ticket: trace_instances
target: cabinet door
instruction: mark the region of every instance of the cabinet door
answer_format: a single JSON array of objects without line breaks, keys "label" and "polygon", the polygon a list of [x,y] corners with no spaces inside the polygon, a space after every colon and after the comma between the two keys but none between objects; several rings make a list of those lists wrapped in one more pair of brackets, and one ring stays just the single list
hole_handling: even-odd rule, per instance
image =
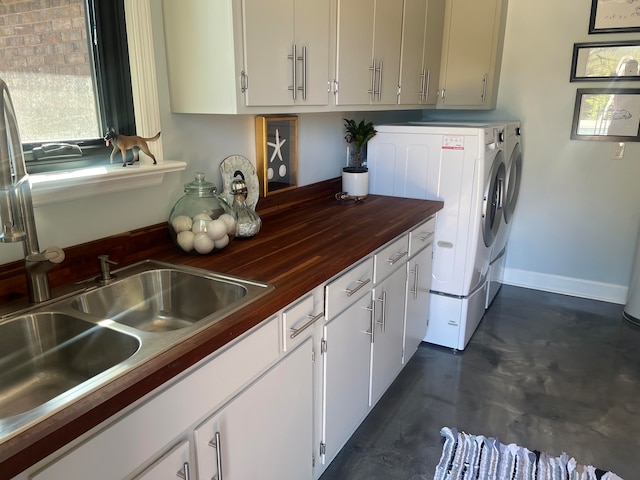
[{"label": "cabinet door", "polygon": [[375,105],[397,105],[398,97],[399,74],[402,30],[402,6],[397,0],[375,0],[375,17],[374,32],[373,55],[377,78],[374,84],[374,94],[371,103]]},{"label": "cabinet door", "polygon": [[441,86],[444,91],[443,106],[484,106],[486,102],[486,95],[489,89],[491,63],[494,46],[494,35],[497,27],[495,19],[498,0],[452,0],[448,6],[448,19],[446,23],[443,56],[443,74]]},{"label": "cabinet door", "polygon": [[336,95],[336,105],[369,105],[373,89],[373,73],[372,69],[373,55],[373,47],[375,0],[338,0],[337,51],[336,77],[338,82],[338,91]]},{"label": "cabinet door", "polygon": [[423,60],[425,44],[425,35],[427,15],[427,6],[430,0],[404,0],[404,17],[402,33],[402,60],[400,74],[400,82],[401,88],[398,103],[404,105],[413,105],[422,103],[423,90],[425,86]]},{"label": "cabinet door", "polygon": [[328,83],[330,79],[329,64],[330,24],[331,4],[328,0],[295,0],[294,10],[295,42],[297,49],[296,87],[297,85],[296,104],[307,105],[327,105],[329,101],[329,92]]},{"label": "cabinet door", "polygon": [[186,478],[184,479],[194,478],[191,474],[192,465],[190,461],[189,452],[189,441],[184,441],[168,452],[155,462],[146,470],[134,478],[137,480],[159,480],[179,478]]},{"label": "cabinet door", "polygon": [[261,479],[266,480],[297,480],[311,477],[313,448],[312,441],[312,387],[312,339],[307,339],[283,360],[194,431],[198,476],[203,479],[218,478],[229,480]]},{"label": "cabinet door", "polygon": [[436,105],[438,98],[438,89],[441,65],[444,22],[446,0],[428,0],[423,64],[423,68],[426,76],[423,91],[423,99],[421,103],[425,105]]},{"label": "cabinet door", "polygon": [[248,87],[245,93],[246,106],[293,105],[292,91],[288,88],[293,86],[293,65],[294,59],[290,58],[294,45],[294,15],[293,0],[274,0],[267,2],[263,0],[243,0],[245,71],[248,77]]},{"label": "cabinet door", "polygon": [[374,299],[374,315],[375,323],[372,347],[372,364],[370,406],[375,405],[384,392],[395,378],[402,367],[402,359],[404,324],[406,280],[406,265],[403,261],[402,267],[399,268],[373,290]]},{"label": "cabinet door", "polygon": [[407,274],[406,310],[405,327],[405,339],[403,361],[406,364],[413,355],[426,334],[428,320],[431,277],[432,247],[429,245],[408,261]]},{"label": "cabinet door", "polygon": [[372,316],[370,295],[365,295],[350,307],[325,325],[323,332],[326,350],[323,354],[324,372],[323,399],[323,443],[325,447],[324,464],[329,464],[366,415],[368,411]]}]

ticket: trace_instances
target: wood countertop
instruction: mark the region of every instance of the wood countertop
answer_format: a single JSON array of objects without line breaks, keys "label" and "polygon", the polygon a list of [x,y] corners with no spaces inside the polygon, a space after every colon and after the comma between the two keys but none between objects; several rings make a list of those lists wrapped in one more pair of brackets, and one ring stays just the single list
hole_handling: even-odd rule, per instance
[{"label": "wood countertop", "polygon": [[[336,201],[334,194],[339,190],[339,178],[261,199],[258,208],[263,224],[259,234],[254,238],[233,240],[223,251],[206,256],[194,256],[183,253],[171,242],[166,225],[162,224],[68,249],[64,267],[50,275],[53,291],[67,283],[95,276],[97,269],[96,255],[107,253],[122,266],[147,258],[192,266],[275,285],[274,291],[177,345],[30,428],[6,440],[0,439],[0,478],[11,478],[102,422],[253,327],[386,243],[442,209],[442,202],[399,198],[370,195],[361,203]],[[23,292],[10,290],[7,285],[15,286],[23,261],[0,267],[0,298],[19,297]]]}]

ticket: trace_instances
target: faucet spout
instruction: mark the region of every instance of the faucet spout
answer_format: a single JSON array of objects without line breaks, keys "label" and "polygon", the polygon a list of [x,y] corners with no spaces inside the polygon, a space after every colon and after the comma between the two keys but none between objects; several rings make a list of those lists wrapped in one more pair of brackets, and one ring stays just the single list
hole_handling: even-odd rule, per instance
[{"label": "faucet spout", "polygon": [[0,242],[7,243],[24,242],[25,267],[30,300],[35,303],[46,301],[51,297],[47,272],[54,266],[64,260],[64,252],[59,247],[51,247],[40,253],[31,193],[31,185],[26,168],[14,109],[6,83],[0,78]]}]

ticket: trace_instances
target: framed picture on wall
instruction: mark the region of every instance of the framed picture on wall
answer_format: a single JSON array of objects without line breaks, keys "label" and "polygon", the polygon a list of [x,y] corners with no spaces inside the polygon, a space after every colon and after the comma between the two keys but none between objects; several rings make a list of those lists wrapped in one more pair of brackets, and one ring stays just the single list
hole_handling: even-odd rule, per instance
[{"label": "framed picture on wall", "polygon": [[589,29],[589,34],[604,33],[640,32],[640,6],[636,0],[592,0],[591,14],[590,18]]},{"label": "framed picture on wall", "polygon": [[571,70],[570,81],[619,81],[640,80],[639,64],[640,60],[640,40],[615,41],[596,43],[574,43]]},{"label": "framed picture on wall", "polygon": [[571,135],[571,139],[588,140],[598,140],[623,142],[640,141],[640,89],[577,89]]},{"label": "framed picture on wall", "polygon": [[280,116],[274,115],[272,116],[256,116],[256,135],[257,171],[260,187],[260,195],[264,197],[272,194],[289,190],[297,187],[298,149],[298,116]]}]

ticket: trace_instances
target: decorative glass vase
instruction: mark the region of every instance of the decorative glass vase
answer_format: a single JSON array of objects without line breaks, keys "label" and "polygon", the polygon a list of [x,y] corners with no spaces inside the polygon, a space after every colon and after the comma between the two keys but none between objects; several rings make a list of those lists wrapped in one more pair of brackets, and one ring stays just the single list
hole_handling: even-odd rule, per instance
[{"label": "decorative glass vase", "polygon": [[203,255],[218,251],[226,247],[235,235],[236,227],[236,218],[233,211],[224,198],[217,195],[217,190],[214,184],[205,180],[203,173],[199,172],[195,174],[195,180],[184,185],[185,195],[176,202],[171,211],[168,222],[171,236],[178,247],[189,254],[198,255]]}]

